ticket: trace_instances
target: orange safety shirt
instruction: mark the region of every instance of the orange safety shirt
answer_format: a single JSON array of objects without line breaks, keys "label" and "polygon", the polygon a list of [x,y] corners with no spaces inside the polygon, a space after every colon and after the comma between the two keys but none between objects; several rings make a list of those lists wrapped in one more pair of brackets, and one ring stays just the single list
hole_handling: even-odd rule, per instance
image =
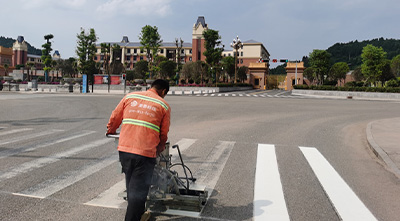
[{"label": "orange safety shirt", "polygon": [[158,95],[154,88],[144,92],[135,92],[127,94],[120,102],[112,113],[109,121],[107,125],[107,134],[114,134],[121,124],[122,123],[119,140],[118,149],[120,151],[136,154],[147,157],[154,158],[156,157],[157,150],[160,152],[164,150],[170,124],[170,117],[171,109],[168,103]]}]

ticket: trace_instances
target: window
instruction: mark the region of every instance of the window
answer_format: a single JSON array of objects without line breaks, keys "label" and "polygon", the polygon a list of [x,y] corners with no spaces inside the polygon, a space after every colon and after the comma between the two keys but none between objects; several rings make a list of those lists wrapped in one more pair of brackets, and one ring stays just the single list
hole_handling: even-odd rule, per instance
[{"label": "window", "polygon": [[137,60],[137,56],[133,56],[133,60],[136,61]]},{"label": "window", "polygon": [[134,53],[136,54],[137,53],[137,49],[134,49]]},{"label": "window", "polygon": [[192,49],[190,49],[189,53],[192,54]]},{"label": "window", "polygon": [[240,63],[243,64],[243,59],[240,59]]},{"label": "window", "polygon": [[183,50],[182,48],[181,53],[184,54],[184,49]]},{"label": "window", "polygon": [[164,49],[160,49],[160,53],[163,54],[164,53]]},{"label": "window", "polygon": [[128,56],[127,55],[126,60],[130,61],[128,60],[131,60],[131,58],[132,57]]},{"label": "window", "polygon": [[189,57],[189,61],[192,61],[192,57]]},{"label": "window", "polygon": [[127,53],[130,54],[131,53],[131,49],[127,49]]},{"label": "window", "polygon": [[243,52],[241,52],[241,56],[243,56]]},{"label": "window", "polygon": [[97,60],[97,56],[94,56],[94,60]]},{"label": "window", "polygon": [[143,60],[143,56],[140,56],[140,60]]},{"label": "window", "polygon": [[101,54],[100,60],[104,60],[104,56],[102,55]]}]

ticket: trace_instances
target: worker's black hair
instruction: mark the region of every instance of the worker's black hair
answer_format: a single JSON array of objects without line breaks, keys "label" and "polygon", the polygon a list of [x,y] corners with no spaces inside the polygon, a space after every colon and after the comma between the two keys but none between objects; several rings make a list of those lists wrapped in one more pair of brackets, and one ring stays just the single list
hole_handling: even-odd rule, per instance
[{"label": "worker's black hair", "polygon": [[166,80],[158,79],[156,80],[152,83],[151,87],[156,89],[157,90],[164,90],[164,89],[166,90],[165,94],[167,94],[169,90],[169,84]]}]

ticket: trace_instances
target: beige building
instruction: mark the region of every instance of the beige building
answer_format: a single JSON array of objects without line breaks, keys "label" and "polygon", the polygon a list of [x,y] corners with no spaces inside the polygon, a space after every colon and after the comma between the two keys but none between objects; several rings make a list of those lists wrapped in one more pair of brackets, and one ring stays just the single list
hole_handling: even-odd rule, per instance
[{"label": "beige building", "polygon": [[[239,49],[238,48],[237,57],[237,62],[238,66],[250,66],[250,63],[257,63],[262,59],[269,59],[270,55],[269,53],[262,43],[254,40],[249,40],[244,42],[243,43],[243,47]],[[232,56],[234,56],[236,51],[230,50],[232,51],[224,51],[222,54],[223,57]]]}]

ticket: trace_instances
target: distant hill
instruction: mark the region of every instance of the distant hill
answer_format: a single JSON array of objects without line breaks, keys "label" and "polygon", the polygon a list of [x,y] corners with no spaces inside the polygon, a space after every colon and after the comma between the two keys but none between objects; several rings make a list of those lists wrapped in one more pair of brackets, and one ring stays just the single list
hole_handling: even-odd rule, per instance
[{"label": "distant hill", "polygon": [[[2,46],[8,48],[12,48],[13,44],[16,40],[11,38],[0,36],[0,46]],[[28,54],[41,55],[42,55],[42,51],[41,50],[36,48],[32,46],[27,42],[26,42],[28,46]]]},{"label": "distant hill", "polygon": [[331,58],[332,64],[339,62],[344,62],[349,63],[350,69],[354,69],[362,64],[361,56],[363,47],[369,44],[373,45],[377,47],[382,47],[387,54],[387,59],[391,59],[396,56],[400,54],[400,40],[379,38],[379,39],[368,40],[360,42],[356,41],[352,41],[347,43],[337,43],[327,49],[327,50],[332,56]]}]

